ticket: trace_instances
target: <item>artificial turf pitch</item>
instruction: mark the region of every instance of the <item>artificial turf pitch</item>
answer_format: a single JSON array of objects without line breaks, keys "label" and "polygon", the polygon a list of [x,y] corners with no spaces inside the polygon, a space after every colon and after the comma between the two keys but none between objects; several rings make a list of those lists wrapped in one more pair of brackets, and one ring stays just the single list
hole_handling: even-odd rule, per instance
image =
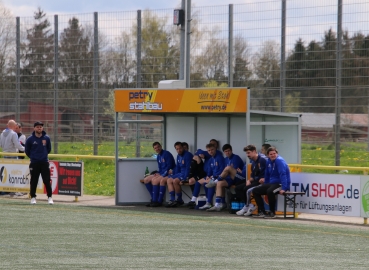
[{"label": "artificial turf pitch", "polygon": [[0,239],[0,269],[221,269],[369,269],[369,228],[363,226],[280,219],[271,220],[239,217],[225,213],[221,215],[203,214],[196,210],[180,209],[168,212],[163,209],[158,212],[150,210],[145,211],[144,207],[117,207],[113,208],[91,207],[63,204],[47,205],[45,201],[31,206],[28,201],[23,201],[1,198],[0,203],[1,220]]}]

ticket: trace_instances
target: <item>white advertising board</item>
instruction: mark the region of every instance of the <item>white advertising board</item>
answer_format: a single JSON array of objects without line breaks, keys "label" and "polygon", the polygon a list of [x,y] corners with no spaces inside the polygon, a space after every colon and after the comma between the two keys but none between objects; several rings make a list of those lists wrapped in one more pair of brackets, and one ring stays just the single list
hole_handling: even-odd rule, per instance
[{"label": "white advertising board", "polygon": [[[24,160],[8,159],[0,159],[0,191],[11,192],[29,192],[30,188],[30,178],[31,180],[29,169],[29,160],[23,161]],[[37,193],[43,193],[43,185],[42,180],[38,182],[37,189]]]},{"label": "white advertising board", "polygon": [[[291,173],[291,184],[290,191],[299,191],[306,192],[306,195],[296,197],[296,211],[303,213],[322,214],[359,217],[361,216],[361,189],[362,181],[369,181],[369,176],[351,175],[324,174],[302,173]],[[278,195],[278,210],[283,212],[283,197]],[[291,211],[292,207],[287,207],[287,211]]]}]

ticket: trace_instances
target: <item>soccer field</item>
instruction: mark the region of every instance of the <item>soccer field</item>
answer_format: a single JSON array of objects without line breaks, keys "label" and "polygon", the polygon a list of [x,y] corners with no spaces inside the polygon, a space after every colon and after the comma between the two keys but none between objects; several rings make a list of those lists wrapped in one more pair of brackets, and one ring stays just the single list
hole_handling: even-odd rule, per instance
[{"label": "soccer field", "polygon": [[[142,207],[138,210],[134,207],[130,208],[118,207],[112,208],[90,207],[63,204],[47,205],[45,201],[31,206],[28,201],[23,201],[1,198],[0,203],[1,214],[0,269],[182,269],[369,269],[368,256],[369,228],[364,226],[337,224],[280,219],[270,220],[238,217],[234,215],[212,215],[208,213],[199,214],[196,210],[182,209],[175,213],[145,211]],[[186,211],[187,214],[179,214]]]}]

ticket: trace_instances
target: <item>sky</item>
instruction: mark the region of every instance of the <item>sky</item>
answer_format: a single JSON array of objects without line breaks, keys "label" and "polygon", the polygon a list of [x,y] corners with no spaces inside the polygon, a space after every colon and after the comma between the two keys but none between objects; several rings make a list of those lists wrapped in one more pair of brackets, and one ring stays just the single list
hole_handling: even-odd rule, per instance
[{"label": "sky", "polygon": [[[4,5],[8,9],[12,12],[14,16],[25,17],[32,17],[35,10],[40,6],[46,14],[51,15],[88,13],[97,12],[129,11],[151,9],[162,9],[175,8],[180,6],[181,0],[0,0]],[[192,5],[199,6],[212,6],[234,4],[244,4],[253,1],[251,0],[192,0]]]}]

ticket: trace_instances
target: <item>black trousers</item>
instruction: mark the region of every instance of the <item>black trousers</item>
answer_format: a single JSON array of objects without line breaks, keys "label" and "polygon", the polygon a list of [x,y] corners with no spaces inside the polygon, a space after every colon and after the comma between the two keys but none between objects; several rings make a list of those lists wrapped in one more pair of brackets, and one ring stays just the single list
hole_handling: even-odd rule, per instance
[{"label": "black trousers", "polygon": [[253,195],[258,207],[258,211],[260,212],[264,212],[265,213],[264,203],[262,198],[261,195],[267,195],[269,203],[269,207],[271,212],[275,213],[275,205],[276,199],[275,197],[276,193],[272,192],[276,189],[280,187],[280,184],[273,184],[267,183],[253,189]]},{"label": "black trousers", "polygon": [[37,196],[36,195],[36,191],[39,178],[40,174],[41,174],[43,182],[45,186],[47,192],[47,196],[50,197],[52,196],[52,190],[50,182],[51,181],[49,165],[49,162],[37,162],[35,163],[31,163],[29,166],[31,176],[30,187],[30,194],[32,198]]},{"label": "black trousers", "polygon": [[237,185],[235,188],[235,190],[236,196],[238,200],[246,203],[247,201],[246,193],[248,189],[257,186],[261,184],[257,181],[252,181],[250,185],[246,186],[245,183],[245,182],[241,185]]}]

